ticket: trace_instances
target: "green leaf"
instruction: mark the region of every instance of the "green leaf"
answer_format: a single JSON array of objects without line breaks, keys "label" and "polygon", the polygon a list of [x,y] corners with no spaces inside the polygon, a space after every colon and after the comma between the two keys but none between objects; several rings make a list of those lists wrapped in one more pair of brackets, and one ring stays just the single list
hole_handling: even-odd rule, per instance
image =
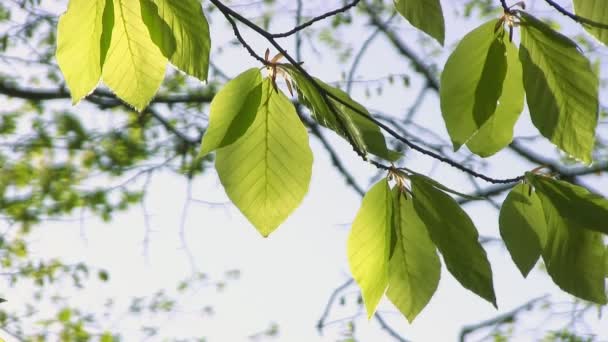
[{"label": "green leaf", "polygon": [[275,230],[299,205],[308,190],[311,175],[312,161],[312,153],[309,146],[307,131],[299,119],[293,105],[283,93],[274,90],[271,80],[267,79],[262,83],[262,98],[254,121],[243,136],[231,145],[217,150],[216,161],[216,169],[227,194],[231,200],[265,238]]},{"label": "green leaf", "polygon": [[521,28],[522,34],[520,50],[520,59],[523,65],[523,78],[527,101],[532,121],[542,134],[564,151],[586,163],[591,163],[598,116],[598,76],[593,71],[589,61],[580,51],[575,43],[568,38],[551,29],[548,25],[526,13],[521,11]]},{"label": "green leaf", "polygon": [[395,0],[395,6],[398,12],[415,27],[423,31],[438,41],[442,45],[444,44],[445,30],[445,26],[442,8],[439,0]]},{"label": "green leaf", "polygon": [[548,177],[538,176],[528,173],[528,177],[544,201],[549,201],[559,212],[561,217],[571,222],[575,222],[579,226],[583,228],[608,234],[608,200],[598,195],[592,193],[582,187],[567,182],[554,179]]},{"label": "green leaf", "polygon": [[431,238],[443,256],[446,266],[450,272],[463,286],[487,300],[496,306],[496,298],[494,293],[491,268],[484,250],[478,240],[478,233],[471,219],[452,197],[441,191],[415,174],[410,177],[412,183],[413,201],[415,210],[427,229]]},{"label": "green leaf", "polygon": [[[591,20],[595,22],[602,23],[608,26],[608,2],[604,0],[573,0],[575,13],[580,16]],[[608,45],[608,29],[595,27],[587,24],[583,24],[583,27],[592,35],[605,45]]]},{"label": "green leaf", "polygon": [[107,331],[103,333],[100,338],[100,342],[111,342],[115,341],[115,340],[111,332],[107,332]]},{"label": "green leaf", "polygon": [[389,273],[388,288],[386,294],[388,298],[402,313],[411,323],[428,303],[436,290],[440,279],[441,264],[435,246],[429,236],[425,226],[416,213],[413,206],[413,201],[396,187],[393,189],[394,219],[393,231],[396,232],[397,240],[395,250],[389,262]]},{"label": "green leaf", "polygon": [[167,60],[153,41],[143,20],[139,1],[121,0],[114,0],[114,24],[109,47],[102,72],[102,77],[105,84],[116,93],[116,95],[139,111],[143,110],[154,96],[164,78]]},{"label": "green leaf", "polygon": [[515,56],[516,49],[509,41],[503,29],[496,30],[497,20],[492,20],[477,28],[465,36],[448,59],[441,77],[440,100],[442,115],[454,146],[454,150],[458,150],[463,144],[467,144],[473,152],[485,157],[495,153],[510,143],[512,139],[513,127],[523,109],[524,94],[521,79],[521,67]]},{"label": "green leaf", "polygon": [[348,94],[337,88],[328,85],[320,80],[315,78],[315,80],[323,90],[335,96],[352,107],[358,109],[356,111],[328,96],[328,100],[336,111],[334,112],[314,84],[292,67],[285,67],[296,84],[300,101],[311,110],[314,119],[320,124],[331,129],[346,139],[350,136],[358,149],[364,153],[368,152],[386,160],[395,161],[401,157],[401,154],[388,149],[385,139],[379,127],[375,124],[361,115],[370,116],[369,112],[363,106],[352,99]]},{"label": "green leaf", "polygon": [[[606,304],[605,281],[605,270],[597,265],[605,264],[606,252],[601,233],[589,230],[582,224],[581,220],[573,220],[571,216],[565,215],[557,204],[562,200],[556,200],[555,195],[552,191],[547,192],[549,179],[545,177],[528,174],[528,178],[535,187],[541,201],[547,226],[547,241],[543,249],[542,255],[549,274],[557,285],[563,290],[580,298],[602,304]],[[578,215],[582,217],[587,213],[581,210]]]},{"label": "green leaf", "polygon": [[524,107],[524,103],[525,93],[522,80],[523,76],[522,66],[518,58],[518,51],[517,47],[508,41],[508,36],[504,34],[503,38],[506,49],[507,63],[507,69],[504,81],[502,85],[502,93],[498,101],[495,112],[491,115],[473,136],[466,143],[467,147],[474,153],[480,156],[485,157],[491,156],[505,147],[513,141],[513,129]]},{"label": "green leaf", "polygon": [[532,191],[531,185],[518,184],[511,191],[503,203],[500,211],[499,220],[500,233],[513,260],[524,277],[526,277],[541,255],[542,247],[546,241],[547,230],[542,205],[535,191]]},{"label": "green leaf", "polygon": [[106,53],[102,49],[101,39],[104,28],[103,21],[105,7],[111,7],[111,0],[108,5],[105,0],[70,0],[67,11],[59,18],[57,30],[57,44],[56,59],[71,92],[73,105],[93,91],[99,82],[102,68],[102,55]]},{"label": "green leaf", "polygon": [[166,0],[144,0],[141,5],[150,8],[162,20],[162,24],[155,20],[144,20],[150,31],[157,34],[152,34],[153,41],[161,40],[157,44],[161,49],[164,55],[180,70],[201,80],[207,80],[211,42],[208,23],[203,12],[200,1],[194,0],[182,0],[178,1]]},{"label": "green leaf", "polygon": [[376,308],[388,285],[389,269],[389,256],[393,209],[392,196],[387,180],[383,179],[378,182],[365,194],[361,206],[356,216],[348,239],[347,250],[348,260],[353,277],[361,289],[363,299],[369,319],[374,313]]},{"label": "green leaf", "polygon": [[69,322],[71,318],[72,314],[72,313],[71,309],[67,308],[64,308],[57,314],[57,318],[60,322],[65,323]]},{"label": "green leaf", "polygon": [[109,279],[109,273],[105,270],[99,270],[98,272],[98,276],[99,280],[104,281],[102,282],[107,282]]},{"label": "green leaf", "polygon": [[227,83],[215,96],[210,105],[209,124],[202,141],[200,155],[203,156],[216,149],[230,145],[243,135],[255,119],[262,97],[262,79],[261,74],[258,68],[251,68]]}]

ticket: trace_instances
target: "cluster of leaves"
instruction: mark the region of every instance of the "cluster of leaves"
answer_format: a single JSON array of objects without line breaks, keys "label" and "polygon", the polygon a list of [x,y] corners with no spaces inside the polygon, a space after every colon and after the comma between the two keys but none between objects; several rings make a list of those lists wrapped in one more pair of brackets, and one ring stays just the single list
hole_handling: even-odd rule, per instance
[{"label": "cluster of leaves", "polygon": [[[486,23],[465,36],[449,58],[441,78],[440,96],[442,113],[455,150],[464,145],[481,157],[493,155],[513,140],[513,128],[523,110],[525,96],[533,123],[540,133],[565,152],[586,163],[591,163],[598,116],[598,76],[575,43],[526,11],[505,7],[501,18]],[[225,85],[211,103],[209,126],[201,144],[201,157],[217,149],[215,166],[228,196],[264,237],[270,235],[298,206],[308,190],[313,160],[306,131],[290,99],[277,87],[276,78],[283,76],[290,92],[295,88],[301,103],[309,109],[315,121],[345,138],[363,159],[376,158],[393,163],[401,156],[388,148],[380,126],[363,106],[351,99],[346,93],[311,76],[287,54],[288,64],[277,63],[282,54],[264,63],[269,74],[264,78],[258,69],[247,70]],[[370,316],[384,292],[411,321],[432,297],[439,279],[440,263],[435,249],[440,252],[449,271],[465,287],[496,305],[490,266],[471,219],[447,193],[449,189],[428,178],[374,161],[374,165],[387,169],[397,185],[391,190],[387,179],[374,186],[365,197],[349,238],[349,259],[353,275],[360,286]],[[143,111],[160,85],[168,60],[181,70],[202,80],[206,79],[210,44],[208,25],[198,1],[142,0],[138,2],[73,0],[59,23],[57,57],[75,102],[93,90],[101,78],[122,100]],[[541,255],[554,282],[567,292],[598,303],[605,303],[606,249],[603,242],[608,211],[608,202],[579,187],[530,172],[525,178],[526,185],[516,185],[501,211],[501,233],[524,276]],[[395,9],[412,24],[443,44],[446,31],[440,1],[395,1]],[[593,20],[605,20],[608,7],[603,1],[577,0],[574,9]],[[92,38],[82,40],[75,32],[85,21]],[[586,28],[606,44],[606,31],[596,26]],[[512,42],[514,27],[521,27],[520,52]],[[220,7],[228,19],[254,25]],[[235,25],[237,37],[245,47],[251,49],[241,38]]]},{"label": "cluster of leaves", "polygon": [[[57,60],[72,94],[74,104],[93,91],[101,79],[115,94],[140,111],[146,107],[159,88],[164,77],[168,60],[181,70],[202,80],[207,80],[210,46],[209,27],[199,2],[194,0],[177,1],[157,0],[125,1],[117,0],[71,0],[65,14],[60,18],[57,30]],[[82,32],[87,32],[87,39],[82,39]]]},{"label": "cluster of leaves", "polygon": [[[348,245],[348,256],[353,276],[360,286],[367,311],[370,317],[384,293],[410,321],[425,307],[437,288],[440,274],[440,262],[436,250],[440,252],[448,270],[463,286],[496,306],[496,299],[493,288],[491,269],[484,250],[478,241],[477,229],[467,214],[447,192],[453,191],[422,175],[395,169],[390,175],[373,186],[365,196],[354,222]],[[606,304],[605,279],[608,275],[606,247],[603,242],[603,234],[608,234],[605,223],[608,218],[608,200],[593,194],[584,188],[537,173],[527,173],[525,182],[514,187],[501,207],[499,223],[501,235],[514,261],[523,275],[527,276],[541,255],[552,279],[562,289],[580,298],[601,304]],[[389,178],[395,180],[396,186],[390,190]]]}]

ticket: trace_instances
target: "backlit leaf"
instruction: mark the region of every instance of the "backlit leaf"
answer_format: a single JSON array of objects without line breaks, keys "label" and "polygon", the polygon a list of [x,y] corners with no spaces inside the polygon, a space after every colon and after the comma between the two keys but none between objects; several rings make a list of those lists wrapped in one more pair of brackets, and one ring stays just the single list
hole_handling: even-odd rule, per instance
[{"label": "backlit leaf", "polygon": [[215,96],[210,104],[209,117],[209,124],[202,141],[201,150],[200,154],[204,155],[218,148],[227,146],[233,143],[244,134],[254,120],[260,104],[262,96],[262,77],[258,68],[252,68],[239,75],[225,85]]},{"label": "backlit leaf", "polygon": [[[586,229],[581,220],[574,220],[562,213],[561,208],[557,204],[561,200],[555,201],[556,194],[551,191],[548,185],[551,181],[545,177],[528,174],[528,178],[535,187],[541,201],[547,226],[547,240],[542,253],[547,270],[554,282],[563,290],[580,298],[602,304],[606,304],[605,281],[605,271],[601,265],[605,264],[606,252],[601,233]],[[584,216],[586,212],[580,212],[578,216]]]},{"label": "backlit leaf", "polygon": [[478,233],[471,219],[452,197],[413,174],[410,178],[412,183],[413,201],[416,212],[426,227],[431,238],[441,253],[447,268],[454,277],[466,288],[492,303],[496,307],[496,298],[494,293],[491,268],[484,250],[478,240]]},{"label": "backlit leaf", "polygon": [[[102,67],[102,56],[107,51],[102,51],[101,37],[104,29],[103,18],[106,7],[111,10],[111,0],[107,6],[105,0],[70,0],[67,11],[59,18],[57,30],[57,48],[56,55],[57,61],[71,92],[72,100],[74,104],[94,90],[100,80]],[[113,16],[110,10],[106,15]]]},{"label": "backlit leaf", "polygon": [[373,315],[377,306],[385,291],[388,283],[390,239],[392,223],[393,206],[390,188],[387,179],[383,179],[377,183],[365,194],[360,208],[354,220],[348,240],[347,250],[348,260],[352,276],[360,287],[367,313],[369,318]]},{"label": "backlit leaf", "polygon": [[492,115],[488,118],[474,135],[466,143],[467,147],[474,153],[480,156],[485,157],[490,156],[501,150],[513,141],[513,129],[524,107],[524,94],[522,68],[521,63],[518,58],[518,49],[514,44],[508,41],[508,35],[503,35],[503,40],[506,48],[507,64],[507,69],[504,81],[502,85],[502,93],[498,100],[496,109]]},{"label": "backlit leaf", "polygon": [[564,151],[586,163],[592,162],[591,153],[593,149],[598,118],[598,76],[592,69],[589,61],[581,52],[573,41],[553,30],[546,24],[525,12],[521,12],[522,23],[521,28],[522,35],[520,50],[520,59],[523,65],[523,78],[527,101],[532,121],[542,134]]},{"label": "backlit leaf", "polygon": [[549,201],[559,212],[561,217],[571,222],[576,222],[580,227],[608,234],[608,200],[601,196],[590,192],[583,187],[572,184],[571,183],[546,177],[537,176],[533,177],[529,174],[535,187],[543,201]]},{"label": "backlit leaf", "polygon": [[154,96],[164,78],[167,60],[153,41],[142,17],[140,2],[128,0],[114,0],[114,22],[109,49],[103,66],[102,75],[103,80],[119,97],[139,111],[143,110]]},{"label": "backlit leaf", "polygon": [[395,250],[389,262],[389,273],[388,288],[386,294],[389,299],[411,323],[427,304],[435,292],[439,283],[441,264],[434,244],[431,240],[424,224],[420,219],[414,209],[412,199],[396,188],[392,190],[394,209],[393,208],[394,225],[393,229],[397,237]]},{"label": "backlit leaf", "polygon": [[439,0],[395,0],[395,6],[398,12],[415,27],[423,31],[438,41],[442,45],[444,44],[445,30],[445,26],[442,8]]},{"label": "backlit leaf", "polygon": [[154,40],[158,39],[163,40],[160,46],[163,53],[176,67],[188,74],[203,80],[207,80],[211,42],[208,23],[203,12],[200,1],[194,0],[182,0],[178,1],[166,0],[144,0],[141,5],[143,6],[145,1],[156,12],[162,23],[155,20],[145,20],[149,29],[158,33]]},{"label": "backlit leaf", "polygon": [[368,152],[384,159],[391,161],[395,161],[401,157],[399,153],[389,150],[384,137],[379,127],[369,120],[364,118],[360,113],[369,116],[369,112],[360,104],[355,101],[347,94],[341,90],[326,84],[319,79],[315,79],[322,89],[335,96],[352,107],[357,109],[357,111],[332,98],[327,98],[337,113],[334,113],[317,88],[294,68],[287,68],[288,72],[296,83],[300,101],[311,110],[314,118],[318,123],[333,130],[346,139],[350,136],[358,149],[364,153]]},{"label": "backlit leaf", "polygon": [[524,277],[526,277],[541,255],[542,247],[546,241],[547,230],[544,217],[542,205],[535,191],[532,190],[531,185],[517,184],[511,191],[503,203],[500,210],[499,221],[500,233],[513,260]]},{"label": "backlit leaf", "polygon": [[216,161],[216,169],[222,184],[229,198],[258,230],[265,237],[275,230],[299,205],[307,192],[311,176],[312,154],[308,142],[308,134],[296,113],[293,105],[283,93],[274,91],[270,78],[262,81],[262,98],[254,120],[242,137],[232,144],[217,150]]},{"label": "backlit leaf", "polygon": [[[573,0],[575,13],[580,16],[596,22],[608,25],[608,2],[604,0]],[[608,28],[600,28],[587,24],[583,24],[583,27],[591,34],[605,45],[608,45]]]},{"label": "backlit leaf", "polygon": [[503,29],[496,30],[497,20],[492,20],[480,26],[465,36],[448,59],[441,77],[440,96],[442,115],[456,151],[465,143],[475,153],[485,157],[494,154],[511,142],[514,125],[523,109],[523,100],[524,94],[521,79],[521,66],[516,57],[516,49],[509,41]]}]

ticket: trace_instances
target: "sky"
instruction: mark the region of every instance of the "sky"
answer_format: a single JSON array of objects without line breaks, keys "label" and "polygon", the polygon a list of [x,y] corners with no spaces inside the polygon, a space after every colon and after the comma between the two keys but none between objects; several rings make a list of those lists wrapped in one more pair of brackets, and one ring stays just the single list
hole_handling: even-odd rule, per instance
[{"label": "sky", "polygon": [[[116,297],[118,303],[127,303],[131,297],[152,294],[160,288],[173,289],[178,281],[189,276],[194,268],[209,275],[211,279],[221,279],[227,270],[238,269],[241,273],[240,279],[229,282],[224,290],[218,293],[214,286],[204,287],[183,300],[183,307],[173,319],[159,322],[163,336],[187,336],[201,332],[211,341],[250,341],[249,337],[276,323],[280,330],[279,341],[336,341],[346,327],[341,319],[356,313],[357,286],[351,286],[344,293],[346,306],[335,305],[328,321],[333,321],[320,336],[315,327],[333,289],[350,279],[346,256],[346,243],[351,223],[360,205],[360,198],[331,166],[331,162],[317,140],[310,138],[314,156],[313,174],[309,192],[301,205],[275,233],[265,240],[228,200],[213,168],[189,185],[186,180],[167,173],[155,174],[144,207],[136,206],[126,213],[117,215],[109,224],[90,217],[82,224],[78,221],[48,222],[35,233],[31,247],[36,255],[87,262],[110,271],[111,281],[107,284],[94,284],[69,296],[73,302],[98,308],[105,297]],[[443,266],[439,288],[427,307],[411,325],[384,299],[378,310],[401,335],[412,341],[451,341],[456,339],[462,326],[476,323],[517,307],[532,298],[549,294],[553,300],[565,303],[557,308],[567,313],[569,298],[558,289],[544,272],[535,271],[524,281],[503,246],[497,242],[485,245],[492,267],[500,311],[460,286]],[[404,113],[414,101],[421,80],[413,75],[410,90],[399,86],[385,88],[382,96],[366,99],[364,86],[355,85],[353,96],[370,108],[392,113]],[[358,72],[368,80],[410,71],[407,62],[398,59],[390,45],[378,38]],[[406,166],[435,177],[445,184],[463,192],[475,190],[458,172],[408,151]],[[308,46],[304,54],[305,66],[314,74],[328,81],[339,79],[347,64],[335,69],[336,58],[311,52]],[[347,144],[339,138],[332,137],[331,141],[364,188],[369,188],[369,179],[376,174],[375,169],[358,159]],[[481,235],[498,237],[497,211],[486,202],[466,206]],[[488,159],[487,173],[498,178],[518,175],[534,166],[519,162],[507,151]],[[548,320],[542,315],[533,313],[525,316],[520,328],[527,333],[518,337],[516,341],[533,341],[539,338],[534,329],[543,331],[563,325],[567,317],[557,315]],[[239,46],[226,48],[221,57],[213,61],[230,76],[257,64]],[[447,20],[446,52],[467,32],[481,23],[454,21],[453,12],[462,1],[442,1]],[[419,124],[436,129],[443,137],[447,137],[441,119],[437,95],[428,93],[417,116]],[[374,320],[368,322],[363,314],[356,319],[357,337],[362,341],[391,341]],[[101,328],[120,328],[127,336],[142,325],[150,323],[121,317]],[[231,30],[215,16],[211,26],[212,40],[220,42],[231,39]],[[420,40],[420,34],[405,24],[401,24],[400,37],[413,45]],[[608,325],[592,317],[587,321],[598,336],[608,340]],[[310,1],[305,4],[310,12],[337,6],[341,1]],[[516,127],[517,136],[526,136],[534,133],[525,114]],[[279,31],[291,27],[293,19],[286,15],[278,20],[272,30]],[[20,296],[26,300],[31,294],[13,289],[8,307],[18,305]],[[268,45],[247,32],[246,37],[261,54]],[[608,189],[606,177],[592,179],[595,189]],[[215,314],[204,316],[195,308],[212,304]],[[339,38],[350,39],[362,36],[364,32],[342,32]],[[249,4],[234,7],[244,13],[251,13]],[[147,233],[150,237],[145,256],[142,242]],[[537,147],[553,154],[547,143],[539,143]],[[419,53],[429,52],[438,46],[431,46]]]}]

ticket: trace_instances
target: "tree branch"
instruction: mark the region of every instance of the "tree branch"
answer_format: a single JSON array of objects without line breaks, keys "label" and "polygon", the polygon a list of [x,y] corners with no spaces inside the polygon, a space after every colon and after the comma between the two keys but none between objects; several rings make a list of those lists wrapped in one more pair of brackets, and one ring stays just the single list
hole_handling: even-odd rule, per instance
[{"label": "tree branch", "polygon": [[567,10],[554,1],[552,0],[546,0],[544,1],[560,13],[581,24],[585,24],[591,26],[603,29],[608,29],[608,24],[599,22],[583,17],[577,15]]},{"label": "tree branch", "polygon": [[254,52],[247,42],[243,39],[233,18],[242,23],[262,36],[288,60],[290,64],[308,80],[320,94],[326,104],[333,113],[341,127],[342,131],[346,132],[347,139],[357,154],[380,169],[389,170],[390,167],[377,162],[368,160],[365,154],[357,146],[354,142],[354,138],[348,132],[345,128],[345,124],[337,111],[334,104],[330,99],[345,106],[361,117],[377,125],[383,130],[410,148],[460,170],[473,176],[484,180],[491,183],[501,184],[518,182],[522,180],[523,176],[506,179],[496,179],[477,172],[457,162],[426,149],[413,143],[406,138],[400,135],[392,129],[369,115],[360,109],[325,89],[305,70],[301,66],[272,36],[270,33],[225,5],[219,0],[210,0],[224,15],[231,24],[238,40],[250,53],[255,58],[261,61],[266,65],[268,63]]},{"label": "tree branch", "polygon": [[327,12],[299,25],[288,31],[281,33],[270,34],[270,37],[275,38],[282,38],[290,36],[312,25],[317,22],[347,11],[356,6],[361,0],[355,0],[340,8]]},{"label": "tree branch", "polygon": [[364,11],[369,15],[371,24],[379,29],[395,47],[399,53],[408,59],[412,62],[416,71],[422,74],[426,80],[429,87],[436,91],[439,91],[439,83],[433,71],[426,65],[422,59],[418,56],[390,29],[386,23],[382,21],[376,11],[365,2],[363,7]]},{"label": "tree branch", "polygon": [[396,340],[400,342],[409,342],[409,341],[401,336],[385,322],[381,315],[377,312],[374,315],[374,317],[379,323],[382,328],[382,329],[386,330],[388,334]]},{"label": "tree branch", "polygon": [[[63,99],[70,99],[72,94],[64,87],[44,89],[23,88],[11,84],[3,80],[0,80],[0,93],[11,97],[37,101]],[[182,103],[210,103],[215,94],[211,92],[205,93],[181,94],[170,95],[172,94],[157,94],[151,101],[151,103],[173,104]],[[95,89],[91,95],[114,100],[119,100],[114,94],[109,91],[102,89]]]},{"label": "tree branch", "polygon": [[350,286],[354,282],[354,278],[349,278],[347,281],[335,289],[330,296],[328,302],[325,307],[324,311],[319,320],[317,324],[317,330],[321,335],[324,327],[325,327],[325,323],[329,315],[333,303],[339,294],[344,290]]},{"label": "tree branch", "polygon": [[534,306],[538,302],[548,298],[548,294],[540,297],[535,298],[512,310],[501,315],[495,317],[491,319],[484,321],[478,323],[473,325],[463,327],[460,334],[459,341],[461,342],[465,342],[466,336],[471,333],[477,330],[487,327],[491,326],[495,326],[506,322],[515,320],[516,316],[523,311],[531,310]]}]

